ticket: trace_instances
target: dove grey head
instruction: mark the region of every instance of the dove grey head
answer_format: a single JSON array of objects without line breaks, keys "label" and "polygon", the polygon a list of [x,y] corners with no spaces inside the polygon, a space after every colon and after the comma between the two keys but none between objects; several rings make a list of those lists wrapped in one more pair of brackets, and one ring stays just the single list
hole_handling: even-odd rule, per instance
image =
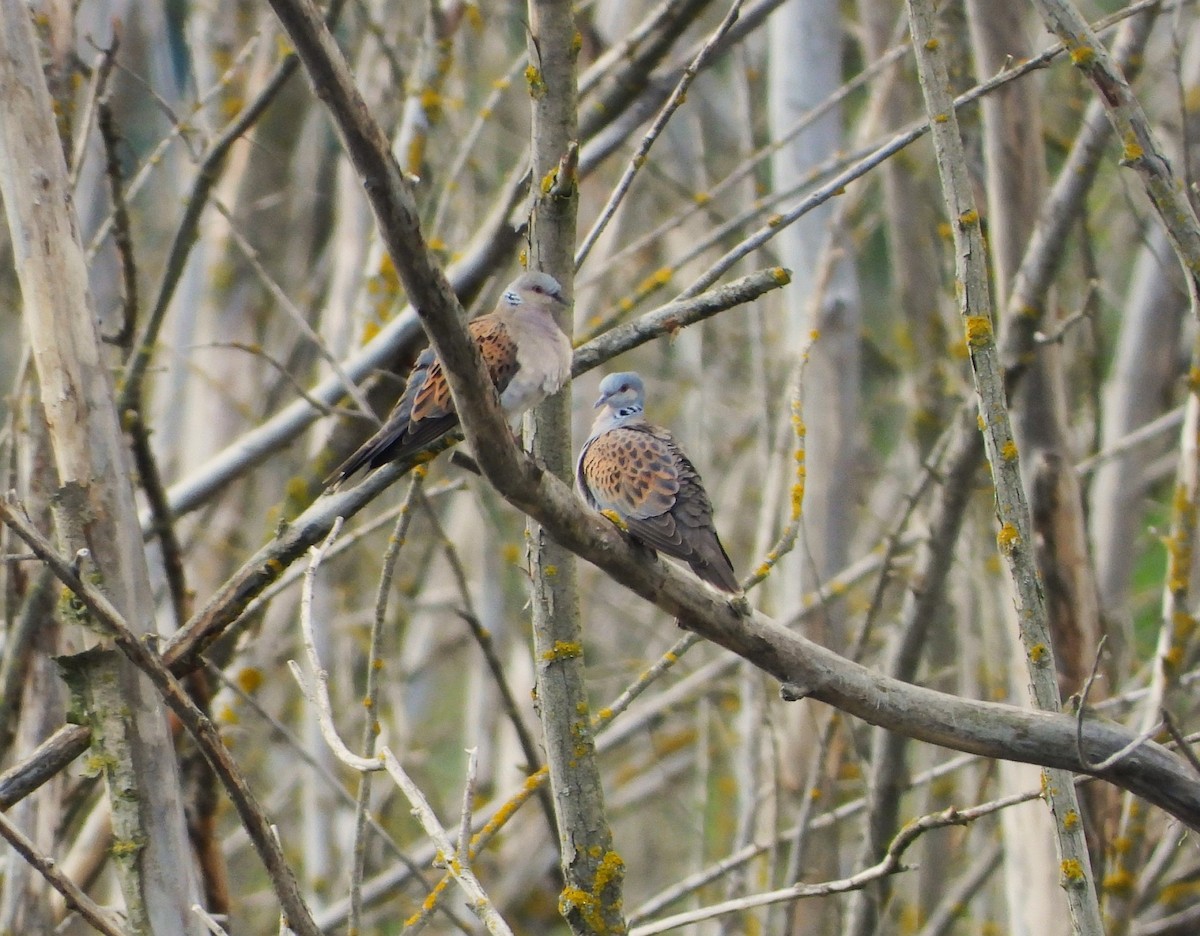
[{"label": "dove grey head", "polygon": [[621,372],[608,375],[599,384],[599,397],[594,404],[595,408],[606,407],[618,418],[644,412],[645,392],[643,380],[637,372]]},{"label": "dove grey head", "polygon": [[500,306],[515,309],[525,303],[535,303],[538,298],[543,298],[545,307],[551,310],[566,305],[566,298],[562,287],[555,278],[548,274],[536,271],[531,271],[523,274],[507,286],[500,300]]},{"label": "dove grey head", "polygon": [[636,372],[620,372],[607,375],[599,384],[599,395],[593,407],[600,410],[595,419],[591,429],[590,438],[594,438],[614,428],[635,422],[644,420],[645,389],[642,379]]}]

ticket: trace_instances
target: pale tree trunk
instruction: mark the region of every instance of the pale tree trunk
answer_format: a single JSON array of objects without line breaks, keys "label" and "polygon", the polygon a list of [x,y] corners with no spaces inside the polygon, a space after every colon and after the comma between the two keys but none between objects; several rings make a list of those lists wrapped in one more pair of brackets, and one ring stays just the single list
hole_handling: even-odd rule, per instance
[{"label": "pale tree trunk", "polygon": [[[932,209],[937,203],[932,177],[915,171],[915,164],[889,160],[880,166],[891,285],[892,333],[898,336],[896,354],[903,362],[901,395],[912,403],[912,442],[892,456],[897,465],[890,473],[907,481],[918,476],[938,427],[954,416],[936,355],[928,350],[948,346],[948,332],[942,312],[946,299],[940,274],[943,261],[934,238],[913,236],[913,231],[936,229],[937,217]],[[896,678],[915,682],[923,666],[948,671],[953,667],[969,669],[952,640],[928,640],[923,636],[948,623],[940,619],[941,603],[929,597],[943,592],[965,508],[963,492],[979,463],[983,448],[977,439],[962,438],[964,456],[956,459],[953,449],[930,518],[932,537],[918,560],[921,590],[908,593],[897,630],[890,637],[886,670]],[[913,769],[908,762],[926,752],[911,750],[905,738],[876,728],[872,733],[868,766],[869,814],[866,831],[856,852],[856,866],[867,866],[881,855],[898,830],[902,810],[903,790]],[[881,78],[879,116],[884,129],[900,128],[922,109],[919,92],[906,57]],[[857,4],[868,58],[877,61],[905,32],[896,26],[905,16],[903,5],[863,0]],[[892,894],[892,881],[886,879],[852,894],[842,932],[866,936],[880,928],[880,913]],[[939,888],[924,886],[924,881],[942,882],[951,875],[944,849],[925,847],[918,861],[922,883],[914,887],[923,915]],[[944,808],[947,803],[924,803],[923,809]]]},{"label": "pale tree trunk", "polygon": [[[815,334],[803,374],[804,488],[800,532],[794,550],[781,561],[767,586],[780,608],[799,606],[801,597],[843,567],[848,556],[857,500],[854,482],[860,388],[860,310],[854,259],[836,221],[838,206],[828,202],[781,232],[776,249],[784,266],[793,271],[792,283],[784,296],[785,319],[780,328],[783,345],[796,362]],[[778,140],[806,113],[822,103],[841,83],[842,24],[838,4],[829,0],[792,0],[774,13],[770,21],[768,47],[768,114],[771,137]],[[790,189],[843,145],[842,108],[833,107],[779,150],[771,160],[773,186],[778,192]],[[779,717],[784,728],[780,755],[783,784],[803,797],[810,792],[802,789],[812,754],[819,749],[822,719],[811,703],[803,702],[785,707]],[[839,605],[834,603],[805,626],[809,637],[839,650],[846,640]],[[823,846],[806,846],[809,856],[825,855],[809,872],[837,874],[836,839],[826,839]],[[790,912],[794,932],[818,932],[833,921],[828,912],[807,920],[808,913]],[[786,492],[798,482],[789,446],[784,446],[782,480]]]},{"label": "pale tree trunk", "polygon": [[[1103,388],[1100,449],[1104,450],[1163,413],[1171,398],[1171,389],[1183,362],[1181,334],[1188,303],[1177,263],[1161,227],[1155,226],[1146,232],[1146,240],[1134,264],[1115,347],[1111,372]],[[1090,488],[1091,537],[1102,611],[1107,620],[1127,632],[1132,624],[1129,603],[1132,573],[1138,550],[1133,545],[1146,535],[1145,522],[1146,469],[1176,440],[1166,432],[1157,439],[1127,450],[1098,466]]]},{"label": "pale tree trunk", "polygon": [[[15,621],[6,636],[4,668],[5,698],[0,704],[5,722],[3,741],[6,752],[23,760],[60,726],[66,714],[67,698],[51,658],[63,651],[62,627],[55,613],[57,602],[57,580],[47,579],[44,571],[36,577],[27,578],[23,587],[6,590],[6,598],[21,598]],[[25,457],[18,459],[13,487],[27,492],[26,509],[41,527],[48,528],[52,521],[49,503],[56,481],[52,452],[39,405],[30,394],[22,394],[18,420],[27,424]],[[44,881],[15,849],[4,855],[3,885],[0,894],[0,933],[49,931],[53,925],[49,892]],[[44,854],[53,854],[64,808],[62,799],[67,784],[57,776],[40,789],[38,796],[27,798],[10,809],[8,816]],[[20,383],[32,385],[32,374],[25,374]],[[4,551],[10,551],[10,543],[5,536]]]},{"label": "pale tree trunk", "polygon": [[[18,758],[24,758],[57,729],[65,717],[67,697],[52,658],[62,650],[61,626],[54,614],[55,592],[33,579],[20,615],[35,615],[34,634],[22,677],[23,686],[13,751]],[[0,901],[0,933],[49,932],[54,924],[49,889],[44,881],[16,851],[7,852]],[[62,799],[67,783],[61,774],[42,787],[37,797],[28,797],[9,811],[9,818],[46,854],[53,854],[64,808]],[[30,505],[40,524],[50,524],[49,499],[52,482],[42,483],[39,479],[54,478],[44,432],[33,430],[29,436],[35,440],[30,486],[34,503]]]},{"label": "pale tree trunk", "polygon": [[[807,467],[803,532],[800,545],[778,573],[782,583],[781,606],[797,606],[799,597],[845,564],[853,527],[853,473],[859,391],[859,298],[852,255],[842,253],[827,267],[828,250],[846,251],[849,245],[830,226],[836,206],[826,203],[780,233],[777,248],[785,265],[793,271],[792,283],[785,295],[787,310],[783,332],[789,350],[796,355],[815,329],[819,334],[810,353],[804,382]],[[791,0],[771,18],[769,58],[770,125],[773,137],[779,137],[805,113],[824,102],[841,84],[841,20],[838,5],[827,0]],[[800,182],[810,168],[820,164],[843,145],[842,110],[835,106],[781,149],[772,160],[774,189],[784,191]],[[834,647],[842,643],[837,624],[827,618],[811,636]]]},{"label": "pale tree trunk", "polygon": [[[939,274],[944,262],[933,237],[912,236],[914,231],[935,229],[938,219],[930,207],[936,204],[936,184],[931,172],[918,172],[915,165],[893,159],[880,165],[889,261],[899,354],[905,365],[903,379],[913,402],[916,421],[914,428],[922,454],[935,436],[933,427],[942,425],[953,409],[937,367],[938,358],[929,351],[947,345],[946,317],[939,310],[942,281]],[[920,112],[921,102],[908,57],[882,77],[880,116],[885,129],[899,128]],[[907,33],[897,29],[897,19],[903,16],[903,4],[861,0],[857,5],[863,31],[863,43],[872,61],[880,58],[894,41],[906,41]]]},{"label": "pale tree trunk", "polygon": [[[834,230],[835,205],[827,203],[780,233],[777,249],[784,265],[793,271],[792,283],[784,297],[786,312],[781,334],[789,355],[796,361],[812,335],[816,334],[804,371],[805,483],[800,534],[795,547],[773,574],[779,608],[798,607],[801,596],[844,566],[847,558],[857,500],[854,483],[860,389],[860,309],[855,267],[847,239]],[[822,102],[841,84],[841,20],[838,5],[828,0],[792,0],[772,15],[769,32],[769,121],[773,138],[778,138],[804,114]],[[793,187],[816,165],[841,148],[843,139],[841,108],[833,107],[772,157],[773,185],[779,192]],[[808,756],[817,746],[815,711],[808,702],[787,706],[782,714],[785,730],[781,761],[785,783],[794,790],[802,785]],[[836,649],[844,644],[840,615],[833,605],[807,625],[810,637]],[[788,451],[782,476],[786,490],[797,482]]]},{"label": "pale tree trunk", "polygon": [[[155,613],[130,478],[131,473],[91,308],[85,265],[66,181],[66,169],[28,13],[22,3],[4,0],[0,25],[0,179],[22,289],[25,311],[63,495],[56,518],[61,548],[73,555],[86,547],[91,558],[81,559],[89,577],[97,577],[120,612],[133,626],[153,633]],[[118,863],[131,933],[199,933],[203,927],[190,909],[197,895],[173,745],[161,702],[147,681],[114,649],[101,644],[76,659],[73,667],[102,749],[117,838],[127,857]]]}]

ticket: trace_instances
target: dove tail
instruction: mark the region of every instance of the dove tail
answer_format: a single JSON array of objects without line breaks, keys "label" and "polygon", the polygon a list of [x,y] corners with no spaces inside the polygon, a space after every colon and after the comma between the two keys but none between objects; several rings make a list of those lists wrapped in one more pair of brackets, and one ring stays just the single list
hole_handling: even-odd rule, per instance
[{"label": "dove tail", "polygon": [[696,555],[689,560],[689,565],[699,578],[721,591],[736,594],[742,591],[731,562],[720,541],[714,534],[712,545],[716,549],[706,548],[702,551],[707,555]]}]

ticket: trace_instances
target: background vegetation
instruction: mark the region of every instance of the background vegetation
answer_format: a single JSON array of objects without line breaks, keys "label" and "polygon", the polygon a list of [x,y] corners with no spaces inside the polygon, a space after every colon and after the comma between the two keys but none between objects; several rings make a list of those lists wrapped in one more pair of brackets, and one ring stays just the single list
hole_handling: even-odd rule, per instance
[{"label": "background vegetation", "polygon": [[[276,932],[282,903],[295,931],[591,933],[1194,933],[1200,767],[1166,750],[1195,728],[1193,546],[1200,464],[1195,330],[1200,233],[1191,207],[1200,40],[1191,3],[1096,4],[789,0],[525,3],[336,3],[324,12],[365,107],[357,109],[300,1],[25,5],[4,0],[0,171],[9,225],[0,235],[5,479],[0,716],[7,857],[0,886],[0,932],[207,932],[196,901],[234,933]],[[504,434],[470,396],[466,420],[483,476],[444,456],[412,472],[394,465],[331,497],[320,482],[387,412],[428,332],[443,351],[461,334],[446,282],[469,313],[485,309],[527,262],[557,274],[573,295],[577,380],[526,427],[543,462],[561,470],[586,435],[602,374],[634,368],[648,378],[650,419],[671,427],[704,476],[724,543],[748,586],[749,609],[720,601],[683,572],[655,565],[511,453]],[[313,661],[327,670],[331,725],[355,754],[393,753],[386,778],[349,769],[322,730]],[[404,772],[455,843],[473,823],[477,848],[452,860],[412,809]],[[67,174],[59,191],[53,165],[20,153],[38,125],[58,131]],[[67,418],[56,378],[78,365],[80,411]],[[45,77],[51,97],[24,96],[20,49]],[[44,253],[33,218],[74,210]],[[1067,715],[1026,716],[994,703],[1055,709]]]}]

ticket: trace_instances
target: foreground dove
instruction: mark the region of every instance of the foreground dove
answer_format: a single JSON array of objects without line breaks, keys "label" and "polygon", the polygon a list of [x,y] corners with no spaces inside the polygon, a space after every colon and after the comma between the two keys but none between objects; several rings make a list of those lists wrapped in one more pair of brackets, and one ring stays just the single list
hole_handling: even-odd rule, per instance
[{"label": "foreground dove", "polygon": [[[479,349],[506,416],[512,421],[562,387],[570,375],[571,344],[554,317],[567,303],[560,284],[548,274],[527,271],[505,288],[494,312],[472,320],[467,328]],[[381,428],[325,480],[334,487],[365,466],[370,469],[417,454],[460,424],[441,363],[431,347],[420,355],[410,374],[403,394]]]},{"label": "foreground dove", "polygon": [[593,508],[617,515],[635,539],[669,556],[682,560],[703,580],[725,592],[737,593],[741,591],[729,558],[718,537],[712,519],[712,507],[696,469],[667,430],[649,423],[644,416],[644,384],[638,373],[612,373],[603,379],[595,406],[601,410],[580,453],[576,469],[577,485],[584,499]]}]

